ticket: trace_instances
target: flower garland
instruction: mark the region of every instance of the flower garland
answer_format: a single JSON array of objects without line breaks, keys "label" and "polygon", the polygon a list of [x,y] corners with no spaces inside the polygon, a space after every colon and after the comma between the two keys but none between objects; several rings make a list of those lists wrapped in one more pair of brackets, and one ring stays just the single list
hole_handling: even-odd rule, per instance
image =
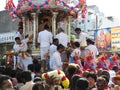
[{"label": "flower garland", "polygon": [[82,15],[81,13],[83,19],[84,17],[85,19],[85,15],[87,10],[86,0],[79,0],[79,3],[73,7],[74,6],[70,6],[62,0],[63,1],[61,1],[63,5],[66,10],[71,10],[70,14],[74,14],[74,9],[77,8],[78,8],[78,12],[80,9],[81,11]]},{"label": "flower garland", "polygon": [[18,17],[16,16],[22,14],[21,8],[23,5],[23,3],[24,5],[26,1],[28,4],[28,11],[32,10],[32,8],[38,8],[36,9],[40,10],[40,8],[45,8],[43,7],[50,8],[50,6],[48,5],[50,1],[51,0],[46,0],[44,3],[35,5],[31,0],[19,0],[18,3],[17,9],[16,7],[15,9],[11,10],[10,15],[13,19]]},{"label": "flower garland", "polygon": [[[28,7],[27,11],[28,10],[29,11],[33,9],[33,8],[37,8],[39,11],[42,7],[43,8],[49,9],[51,6],[49,4],[50,0],[46,0],[45,2],[41,4],[36,4],[38,5],[34,4],[31,0],[18,0],[18,6],[15,8],[11,10],[10,15],[14,20],[15,17],[16,19],[18,15],[22,14],[21,8],[27,1]],[[74,6],[69,6],[68,4],[63,1],[65,0],[58,0],[61,4],[62,2],[63,8],[63,9],[67,10],[71,10],[70,14],[73,15],[74,15],[76,10],[74,9],[78,8],[77,12],[78,11],[81,11],[81,14],[82,18],[85,18],[85,16],[87,9],[86,0],[79,0],[79,3],[73,7]]]}]

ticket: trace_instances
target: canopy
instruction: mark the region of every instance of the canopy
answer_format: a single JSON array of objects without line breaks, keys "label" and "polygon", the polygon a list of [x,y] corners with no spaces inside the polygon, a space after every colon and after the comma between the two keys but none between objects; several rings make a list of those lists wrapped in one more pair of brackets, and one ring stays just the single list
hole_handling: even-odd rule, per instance
[{"label": "canopy", "polygon": [[83,18],[85,18],[85,14],[87,9],[85,8],[87,7],[86,4],[86,0],[18,0],[18,4],[16,8],[13,2],[13,0],[8,0],[7,4],[6,5],[6,9],[11,10],[10,16],[13,18],[15,18],[25,12],[29,11],[33,11],[37,10],[38,11],[44,9],[48,10],[50,9],[55,10],[55,11],[60,9],[65,11],[69,12],[70,15],[73,15],[79,11],[81,11],[81,14]]}]

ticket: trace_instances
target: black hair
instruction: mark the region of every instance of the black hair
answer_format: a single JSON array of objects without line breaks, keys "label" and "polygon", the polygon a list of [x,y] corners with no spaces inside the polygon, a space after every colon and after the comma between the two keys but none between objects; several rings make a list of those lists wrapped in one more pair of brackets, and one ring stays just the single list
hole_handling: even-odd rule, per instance
[{"label": "black hair", "polygon": [[41,90],[39,89],[44,90],[44,87],[41,83],[37,83],[33,85],[32,90]]},{"label": "black hair", "polygon": [[29,64],[28,66],[28,70],[31,70],[29,71],[34,72],[35,68],[35,65],[33,64]]},{"label": "black hair", "polygon": [[91,77],[92,78],[95,80],[96,83],[97,77],[96,73],[91,72],[85,77],[87,78]]},{"label": "black hair", "polygon": [[58,39],[56,38],[54,38],[53,41],[54,42],[58,41]]},{"label": "black hair", "polygon": [[33,62],[33,64],[38,64],[38,60],[36,59],[34,59]]},{"label": "black hair", "polygon": [[49,29],[49,26],[46,24],[44,27],[44,29]]},{"label": "black hair", "polygon": [[76,47],[80,47],[80,43],[78,42],[74,42],[74,44]]},{"label": "black hair", "polygon": [[21,75],[22,79],[23,79],[23,83],[25,83],[32,80],[31,73],[32,72],[27,71],[23,71]]},{"label": "black hair", "polygon": [[68,67],[67,72],[71,75],[73,75],[76,71],[77,68],[75,67]]},{"label": "black hair", "polygon": [[86,41],[87,41],[87,43],[93,44],[93,41],[92,40],[88,38]]},{"label": "black hair", "polygon": [[16,37],[15,40],[16,42],[16,40],[20,40],[20,37]]},{"label": "black hair", "polygon": [[76,28],[75,31],[81,31],[81,28]]},{"label": "black hair", "polygon": [[71,83],[70,87],[70,90],[75,90],[76,82],[80,77],[81,79],[81,76],[76,74],[74,75],[73,75],[70,82],[71,82],[70,85]]},{"label": "black hair", "polygon": [[60,44],[57,46],[57,50],[66,48],[61,44]]},{"label": "black hair", "polygon": [[37,64],[35,64],[35,72],[39,73],[41,69],[41,64],[39,63]]},{"label": "black hair", "polygon": [[77,89],[75,90],[85,90],[89,87],[89,83],[87,79],[85,78],[79,78],[76,83],[76,87]]},{"label": "black hair", "polygon": [[119,66],[115,65],[112,67],[112,71],[113,69],[116,73],[118,71],[118,67]]},{"label": "black hair", "polygon": [[16,76],[18,83],[22,83],[22,71],[19,70],[16,74]]}]

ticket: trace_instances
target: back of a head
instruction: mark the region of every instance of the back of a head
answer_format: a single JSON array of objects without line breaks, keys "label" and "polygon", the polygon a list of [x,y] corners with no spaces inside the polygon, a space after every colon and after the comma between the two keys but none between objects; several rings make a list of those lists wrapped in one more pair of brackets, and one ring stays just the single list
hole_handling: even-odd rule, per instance
[{"label": "back of a head", "polygon": [[113,70],[116,72],[119,70],[117,65],[115,65],[112,67],[112,71]]},{"label": "back of a head", "polygon": [[54,37],[53,42],[59,41],[57,38],[55,38]]},{"label": "back of a head", "polygon": [[22,79],[25,81],[22,82],[27,82],[32,80],[31,73],[32,72],[27,71],[23,71],[21,77],[22,75]]},{"label": "back of a head", "polygon": [[86,41],[89,43],[92,43],[92,40],[88,38]]},{"label": "back of a head", "polygon": [[29,71],[34,72],[35,68],[35,65],[33,64],[29,64],[28,66],[28,70],[31,70]]},{"label": "back of a head", "polygon": [[89,86],[89,83],[87,79],[85,78],[79,78],[76,83],[76,85],[75,90],[87,90]]},{"label": "back of a head", "polygon": [[22,76],[22,71],[18,71],[16,74],[16,76],[18,83],[22,83],[22,78],[21,74]]},{"label": "back of a head", "polygon": [[0,89],[4,86],[4,82],[5,80],[9,80],[11,78],[9,76],[5,75],[0,75]]},{"label": "back of a head", "polygon": [[44,27],[44,29],[49,30],[49,26],[46,24]]},{"label": "back of a head", "polygon": [[80,47],[80,43],[78,42],[74,42],[74,44],[76,47]]},{"label": "back of a head", "polygon": [[81,79],[81,76],[76,74],[72,76],[71,81],[70,90],[75,90],[76,82],[80,77]]},{"label": "back of a head", "polygon": [[16,40],[20,40],[20,37],[16,37],[15,40],[16,42]]},{"label": "back of a head", "polygon": [[57,46],[57,50],[66,48],[61,44],[60,44]]},{"label": "back of a head", "polygon": [[38,64],[38,60],[36,59],[34,59],[33,62],[33,64]]},{"label": "back of a head", "polygon": [[76,28],[75,31],[81,31],[81,28]]},{"label": "back of a head", "polygon": [[42,84],[38,83],[36,83],[35,85],[34,83],[32,90],[44,90],[44,86]]},{"label": "back of a head", "polygon": [[35,65],[35,72],[38,73],[40,72],[41,68],[41,63],[40,65],[39,63]]}]

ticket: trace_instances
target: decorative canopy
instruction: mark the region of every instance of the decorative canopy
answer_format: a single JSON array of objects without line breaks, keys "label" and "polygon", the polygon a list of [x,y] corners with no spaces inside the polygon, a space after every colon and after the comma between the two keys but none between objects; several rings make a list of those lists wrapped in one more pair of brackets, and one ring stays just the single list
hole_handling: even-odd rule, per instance
[{"label": "decorative canopy", "polygon": [[55,11],[59,10],[63,10],[69,12],[70,15],[73,15],[79,11],[80,11],[83,18],[85,18],[85,14],[87,9],[86,2],[86,0],[18,0],[18,4],[15,8],[14,2],[13,4],[13,0],[8,0],[6,4],[6,9],[11,11],[10,15],[13,19],[20,15],[22,15],[22,13],[29,11],[39,11],[43,9],[49,10],[51,9]]}]

